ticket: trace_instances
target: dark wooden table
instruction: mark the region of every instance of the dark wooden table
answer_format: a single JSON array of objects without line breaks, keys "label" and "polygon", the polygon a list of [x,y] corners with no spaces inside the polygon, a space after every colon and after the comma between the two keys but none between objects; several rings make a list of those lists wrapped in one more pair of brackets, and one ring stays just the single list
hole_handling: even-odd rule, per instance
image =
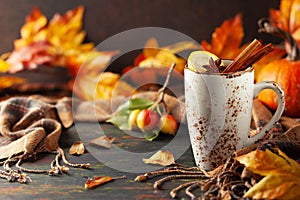
[{"label": "dark wooden table", "polygon": [[[130,156],[126,156],[121,157],[112,153],[113,149],[106,149],[101,147],[97,147],[87,144],[89,140],[100,136],[104,134],[116,138],[113,144],[118,148],[127,151],[129,155],[133,152],[143,156],[147,153],[151,154],[161,149],[168,149],[168,145],[174,145],[172,141],[177,140],[176,146],[178,147],[179,151],[177,163],[193,166],[194,162],[190,146],[186,146],[188,139],[187,126],[181,125],[177,135],[174,139],[172,136],[160,136],[154,142],[149,142],[142,138],[133,136],[123,132],[109,124],[87,123],[78,123],[63,132],[60,142],[66,153],[74,141],[80,140],[84,142],[89,152],[79,156],[73,156],[67,153],[69,161],[83,163],[88,162],[92,165],[90,170],[84,169],[70,168],[69,173],[55,176],[50,176],[42,174],[28,174],[33,181],[26,184],[14,183],[10,183],[5,180],[0,179],[0,198],[5,199],[86,199],[171,199],[168,191],[178,185],[180,181],[164,183],[162,190],[155,190],[152,185],[159,178],[154,178],[144,182],[134,182],[136,176],[142,173],[129,172],[133,170],[141,171],[151,169],[155,166],[144,164],[140,158],[136,161]],[[88,177],[101,176],[107,176],[116,177],[126,175],[126,179],[119,179],[105,184],[91,190],[84,189],[84,184]],[[40,154],[37,161],[33,162],[25,162],[22,166],[30,168],[48,169],[54,156],[50,154]],[[121,170],[114,167],[113,161],[119,162]],[[183,199],[189,199],[182,192],[178,195]],[[110,162],[105,159],[111,158]],[[183,151],[181,156],[180,151]]]}]

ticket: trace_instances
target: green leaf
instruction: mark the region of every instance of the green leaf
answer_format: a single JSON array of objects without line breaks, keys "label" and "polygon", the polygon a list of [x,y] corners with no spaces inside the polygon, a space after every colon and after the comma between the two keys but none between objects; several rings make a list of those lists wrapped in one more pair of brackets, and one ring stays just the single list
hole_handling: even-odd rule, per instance
[{"label": "green leaf", "polygon": [[135,99],[131,99],[126,102],[119,107],[119,109],[124,110],[122,109],[126,109],[132,111],[136,109],[146,109],[153,105],[155,103],[152,101],[147,99],[141,98],[133,98]]},{"label": "green leaf", "polygon": [[145,135],[146,140],[151,141],[152,141],[157,138],[159,134],[159,130],[155,130],[151,132],[146,132]]},{"label": "green leaf", "polygon": [[120,105],[118,109],[116,114],[111,118],[106,121],[109,122],[113,124],[117,127],[122,130],[130,130],[129,124],[128,123],[128,119],[131,112],[132,111],[138,109],[147,109],[154,104],[154,102],[150,100],[142,98],[136,98],[126,101],[124,104]]}]

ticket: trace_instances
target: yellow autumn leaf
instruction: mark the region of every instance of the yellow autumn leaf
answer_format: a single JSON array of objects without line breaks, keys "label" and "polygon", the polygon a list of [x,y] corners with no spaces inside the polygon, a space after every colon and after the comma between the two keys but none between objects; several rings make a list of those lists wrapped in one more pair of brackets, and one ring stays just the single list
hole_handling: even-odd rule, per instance
[{"label": "yellow autumn leaf", "polygon": [[147,40],[144,46],[143,53],[146,58],[153,57],[157,56],[156,55],[159,51],[159,46],[158,42],[155,38],[151,38]]},{"label": "yellow autumn leaf", "polygon": [[7,62],[1,59],[0,60],[0,72],[7,72],[9,70],[10,66]]},{"label": "yellow autumn leaf", "polygon": [[56,47],[61,49],[62,53],[67,56],[74,54],[77,54],[81,52],[91,51],[95,46],[91,43],[82,44],[86,35],[85,31],[82,31],[82,22],[84,9],[83,6],[78,6],[76,9],[70,10],[63,15],[56,14],[50,21],[47,27],[47,38],[50,43]]},{"label": "yellow autumn leaf", "polygon": [[[76,72],[79,67],[83,62],[83,57],[87,57],[94,47],[94,43],[84,43],[86,33],[83,29],[82,31],[84,7],[79,5],[77,8],[68,11],[62,15],[57,13],[49,20],[41,13],[39,9],[35,7],[30,14],[26,18],[25,22],[20,31],[21,38],[14,41],[15,46],[14,53],[19,55],[14,58],[12,62],[21,64],[20,65],[17,70],[19,71],[28,67],[21,65],[28,65],[35,66],[46,63],[49,65],[64,66],[68,66],[70,63],[71,72]],[[47,44],[47,48],[41,53],[37,50],[42,48],[39,46]],[[30,48],[31,54],[26,55],[26,48]],[[19,58],[25,58],[30,59],[25,61]],[[77,66],[74,66],[75,62]]]},{"label": "yellow autumn leaf", "polygon": [[34,7],[31,14],[26,17],[25,23],[22,27],[20,31],[21,38],[14,41],[15,50],[18,50],[34,42],[41,41],[43,41],[47,39],[47,32],[45,29],[47,25],[48,21],[47,19],[40,11],[37,7]]},{"label": "yellow autumn leaf", "polygon": [[264,176],[262,180],[248,190],[244,197],[250,197],[256,199],[300,199],[300,164],[295,161],[278,149],[273,149],[277,152],[275,153],[267,149],[266,151],[259,150],[253,151],[245,155],[240,156],[236,158],[239,162],[243,164],[250,170],[257,174]]},{"label": "yellow autumn leaf", "polygon": [[196,49],[200,49],[200,46],[190,41],[182,41],[168,46],[164,46],[160,47],[157,40],[154,38],[150,38],[145,44],[143,51],[143,54],[144,58],[138,64],[139,67],[168,67],[172,65],[172,63],[176,63],[175,70],[183,74],[183,70],[186,63],[184,59],[177,56],[176,53],[178,53],[182,51]]},{"label": "yellow autumn leaf", "polygon": [[74,84],[73,91],[76,95],[82,99],[87,100],[109,99],[113,97],[113,95],[117,95],[130,96],[134,90],[134,88],[123,80],[120,80],[120,75],[115,73],[109,72],[103,72],[99,74],[94,74],[90,72],[90,73],[87,74],[83,73],[84,74],[79,73],[76,79],[75,86]]},{"label": "yellow autumn leaf", "polygon": [[115,83],[119,80],[120,76],[120,75],[115,73],[109,72],[104,72],[102,73],[101,73],[99,77],[98,82],[100,85],[113,86],[114,86]]}]

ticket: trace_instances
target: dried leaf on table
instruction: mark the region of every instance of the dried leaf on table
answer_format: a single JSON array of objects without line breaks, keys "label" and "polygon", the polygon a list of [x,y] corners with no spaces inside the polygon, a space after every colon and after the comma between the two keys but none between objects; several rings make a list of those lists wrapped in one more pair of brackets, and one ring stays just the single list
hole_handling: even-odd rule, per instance
[{"label": "dried leaf on table", "polygon": [[107,148],[111,148],[113,146],[110,144],[114,142],[116,138],[114,138],[107,136],[100,136],[100,137],[93,139],[89,141],[89,144],[91,144]]},{"label": "dried leaf on table", "polygon": [[85,188],[88,189],[92,189],[105,183],[110,182],[114,180],[112,177],[108,176],[103,177],[99,176],[96,176],[98,177],[94,177],[92,180],[92,178],[88,178],[88,179],[85,183]]},{"label": "dried leaf on table", "polygon": [[201,45],[204,49],[205,50],[215,54],[216,55],[220,58],[225,59],[232,59],[236,57],[241,51],[244,47],[240,47],[242,40],[244,36],[244,32],[242,24],[242,14],[237,14],[233,19],[229,19],[224,21],[221,26],[216,28],[214,34],[213,32],[212,37],[211,44],[204,40],[201,43]]},{"label": "dried leaf on table", "polygon": [[148,159],[144,158],[143,157],[143,162],[147,164],[156,164],[164,166],[168,166],[174,164],[175,164],[175,162],[174,155],[170,152],[166,150],[166,151],[159,150],[158,152],[157,152],[149,158]]},{"label": "dried leaf on table", "polygon": [[236,158],[239,162],[243,164],[250,170],[257,174],[264,176],[260,181],[247,191],[244,197],[248,197],[256,199],[300,199],[300,164],[294,160],[288,157],[279,149],[275,149],[276,152],[270,151],[268,148],[266,151],[258,150],[253,151],[247,154],[240,156]]},{"label": "dried leaf on table", "polygon": [[69,150],[69,154],[73,155],[77,154],[75,155],[80,155],[84,154],[85,150],[84,144],[80,141],[75,141],[77,142],[74,142],[72,146],[71,146]]}]

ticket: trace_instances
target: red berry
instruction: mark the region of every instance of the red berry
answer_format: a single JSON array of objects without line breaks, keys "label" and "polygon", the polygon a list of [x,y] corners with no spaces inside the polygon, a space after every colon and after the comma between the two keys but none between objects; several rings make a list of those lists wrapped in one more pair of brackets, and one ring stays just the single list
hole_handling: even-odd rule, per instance
[{"label": "red berry", "polygon": [[143,131],[149,131],[153,130],[156,126],[158,122],[159,118],[158,114],[155,112],[151,110],[143,110],[138,114],[137,119],[137,126]]},{"label": "red berry", "polygon": [[164,115],[160,118],[159,123],[159,125],[158,125],[160,129],[161,132],[167,134],[175,135],[176,132],[178,128],[178,124],[176,120],[173,115]]}]

